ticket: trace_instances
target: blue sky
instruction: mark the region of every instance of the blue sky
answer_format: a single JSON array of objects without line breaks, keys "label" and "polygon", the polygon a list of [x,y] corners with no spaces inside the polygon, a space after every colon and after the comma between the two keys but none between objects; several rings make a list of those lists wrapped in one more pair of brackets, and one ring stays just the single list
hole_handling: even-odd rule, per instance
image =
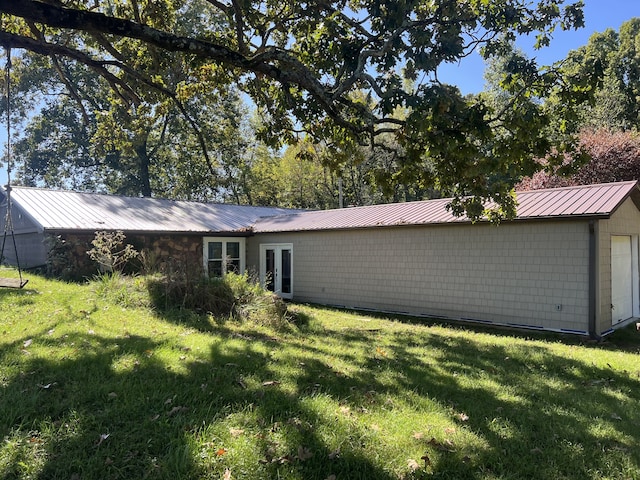
[{"label": "blue sky", "polygon": [[[640,0],[584,0],[585,27],[576,31],[556,32],[550,46],[541,50],[535,51],[532,47],[535,42],[534,38],[523,37],[518,40],[517,45],[531,57],[536,57],[541,65],[549,65],[566,57],[568,52],[586,44],[590,36],[596,32],[601,32],[609,28],[618,30],[621,24],[634,17],[640,17]],[[440,81],[456,85],[461,89],[462,93],[476,93],[482,90],[484,86],[484,79],[483,74],[485,65],[477,53],[469,57],[459,64],[446,65],[438,74]],[[0,125],[0,145],[4,146],[6,139],[4,121]],[[6,181],[6,171],[3,167],[0,171],[0,184],[4,185]]]},{"label": "blue sky", "polygon": [[[634,17],[640,17],[640,0],[584,0],[585,27],[574,31],[556,31],[549,47],[537,51],[533,49],[534,37],[522,37],[517,42],[517,46],[523,50],[531,58],[536,57],[540,65],[549,65],[566,57],[568,52],[586,44],[590,36],[596,32],[602,32],[611,27],[617,31],[622,23]],[[475,53],[459,64],[447,65],[439,71],[438,77],[441,82],[457,85],[464,94],[481,92],[484,86],[483,74],[485,65],[479,54]]]}]

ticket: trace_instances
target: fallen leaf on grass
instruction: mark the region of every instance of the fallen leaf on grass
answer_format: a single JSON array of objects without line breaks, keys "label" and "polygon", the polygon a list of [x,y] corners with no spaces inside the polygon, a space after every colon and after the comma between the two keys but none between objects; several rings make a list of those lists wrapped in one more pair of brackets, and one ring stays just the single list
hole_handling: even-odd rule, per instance
[{"label": "fallen leaf on grass", "polygon": [[177,407],[173,407],[167,414],[169,416],[173,416],[177,414],[188,410],[188,408],[183,406],[175,406]]},{"label": "fallen leaf on grass", "polygon": [[230,428],[229,431],[232,437],[238,437],[245,433],[243,429],[240,429]]},{"label": "fallen leaf on grass", "polygon": [[216,452],[216,456],[222,456],[226,454],[227,452],[228,451],[224,448],[218,448]]},{"label": "fallen leaf on grass", "polygon": [[302,420],[297,417],[294,417],[287,420],[287,424],[294,426],[298,431],[312,430],[313,429],[313,425],[308,422]]},{"label": "fallen leaf on grass", "polygon": [[222,478],[222,480],[231,480],[232,478],[230,469],[226,468]]},{"label": "fallen leaf on grass", "polygon": [[328,476],[325,480],[336,480],[336,478],[337,478],[335,474],[332,474]]},{"label": "fallen leaf on grass", "polygon": [[341,406],[339,409],[342,414],[346,415],[350,415],[350,407],[346,406]]},{"label": "fallen leaf on grass", "polygon": [[412,436],[413,438],[417,440],[421,440],[424,436],[424,433],[422,432],[414,432]]},{"label": "fallen leaf on grass", "polygon": [[445,434],[450,435],[454,434],[456,430],[455,428],[449,427],[444,429]]},{"label": "fallen leaf on grass", "polygon": [[100,434],[99,439],[96,445],[96,446],[100,446],[104,441],[110,437],[110,434],[106,433],[104,434]]},{"label": "fallen leaf on grass", "polygon": [[112,399],[117,398],[118,395],[114,392],[110,392],[108,395],[109,398]]},{"label": "fallen leaf on grass", "polygon": [[298,454],[296,458],[297,458],[301,461],[305,461],[313,457],[313,454],[308,448],[300,446],[299,448],[298,446]]},{"label": "fallen leaf on grass", "polygon": [[38,384],[39,387],[43,389],[50,389],[52,387],[57,385],[57,382],[51,382],[53,383],[43,384],[45,385]]},{"label": "fallen leaf on grass", "polygon": [[107,457],[104,464],[107,466],[112,465],[114,462],[111,458]]},{"label": "fallen leaf on grass", "polygon": [[266,381],[262,383],[263,388],[264,387],[275,386],[280,385],[281,382],[274,380],[272,381]]},{"label": "fallen leaf on grass", "polygon": [[243,389],[247,389],[247,385],[246,384],[243,380],[244,379],[239,379],[235,382]]},{"label": "fallen leaf on grass", "polygon": [[260,464],[266,464],[273,463],[282,465],[286,463],[293,463],[294,458],[289,455],[285,455],[287,456],[283,456],[276,458],[269,458],[269,456],[267,456],[267,458],[258,460]]},{"label": "fallen leaf on grass", "polygon": [[328,458],[331,460],[335,460],[335,459],[339,458],[340,454],[340,450],[339,448],[328,454]]},{"label": "fallen leaf on grass", "polygon": [[420,466],[417,461],[414,460],[414,459],[410,459],[407,461],[407,465],[410,470],[410,471],[414,472],[420,468]]},{"label": "fallen leaf on grass", "polygon": [[457,416],[459,420],[465,422],[469,420],[469,416],[468,415],[464,413],[461,413],[457,415]]},{"label": "fallen leaf on grass", "polygon": [[32,343],[34,341],[31,339],[29,339],[23,342],[23,346],[24,348],[28,348]]},{"label": "fallen leaf on grass", "polygon": [[616,413],[612,413],[611,416],[612,419],[620,421],[623,419]]},{"label": "fallen leaf on grass", "polygon": [[455,447],[453,443],[453,442],[448,439],[446,439],[442,442],[438,441],[435,437],[432,437],[427,443],[437,449],[442,451],[451,452],[455,452]]}]

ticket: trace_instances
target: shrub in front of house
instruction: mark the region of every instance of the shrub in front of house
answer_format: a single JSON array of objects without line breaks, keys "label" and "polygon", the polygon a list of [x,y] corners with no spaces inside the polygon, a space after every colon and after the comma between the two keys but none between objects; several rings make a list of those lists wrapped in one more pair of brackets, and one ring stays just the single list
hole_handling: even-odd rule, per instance
[{"label": "shrub in front of house", "polygon": [[261,287],[255,278],[247,274],[228,273],[222,278],[208,278],[203,275],[198,276],[178,275],[157,274],[145,277],[152,304],[160,311],[187,310],[202,314],[210,314],[217,320],[232,319],[277,327],[285,325],[288,321],[287,307],[283,300]]}]

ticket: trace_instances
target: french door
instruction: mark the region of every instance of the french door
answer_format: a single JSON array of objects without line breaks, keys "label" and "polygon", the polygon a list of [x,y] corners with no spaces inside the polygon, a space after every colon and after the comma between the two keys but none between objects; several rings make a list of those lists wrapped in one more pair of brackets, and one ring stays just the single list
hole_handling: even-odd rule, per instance
[{"label": "french door", "polygon": [[293,248],[292,244],[260,244],[260,277],[263,287],[273,292],[282,298],[289,299],[293,298]]}]

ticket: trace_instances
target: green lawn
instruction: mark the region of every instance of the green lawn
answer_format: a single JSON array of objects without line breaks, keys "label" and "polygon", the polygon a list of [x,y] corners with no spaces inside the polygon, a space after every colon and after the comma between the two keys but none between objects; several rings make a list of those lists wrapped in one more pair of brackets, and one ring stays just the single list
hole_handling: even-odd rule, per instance
[{"label": "green lawn", "polygon": [[299,325],[283,330],[189,315],[159,315],[130,301],[128,309],[97,294],[95,286],[60,283],[29,275],[30,282],[24,290],[0,290],[0,478],[120,479],[191,478],[234,479],[535,479],[640,479],[640,334],[631,329],[616,333],[603,344],[581,343],[574,337],[538,336],[373,316],[300,305],[290,306],[299,316]]}]

